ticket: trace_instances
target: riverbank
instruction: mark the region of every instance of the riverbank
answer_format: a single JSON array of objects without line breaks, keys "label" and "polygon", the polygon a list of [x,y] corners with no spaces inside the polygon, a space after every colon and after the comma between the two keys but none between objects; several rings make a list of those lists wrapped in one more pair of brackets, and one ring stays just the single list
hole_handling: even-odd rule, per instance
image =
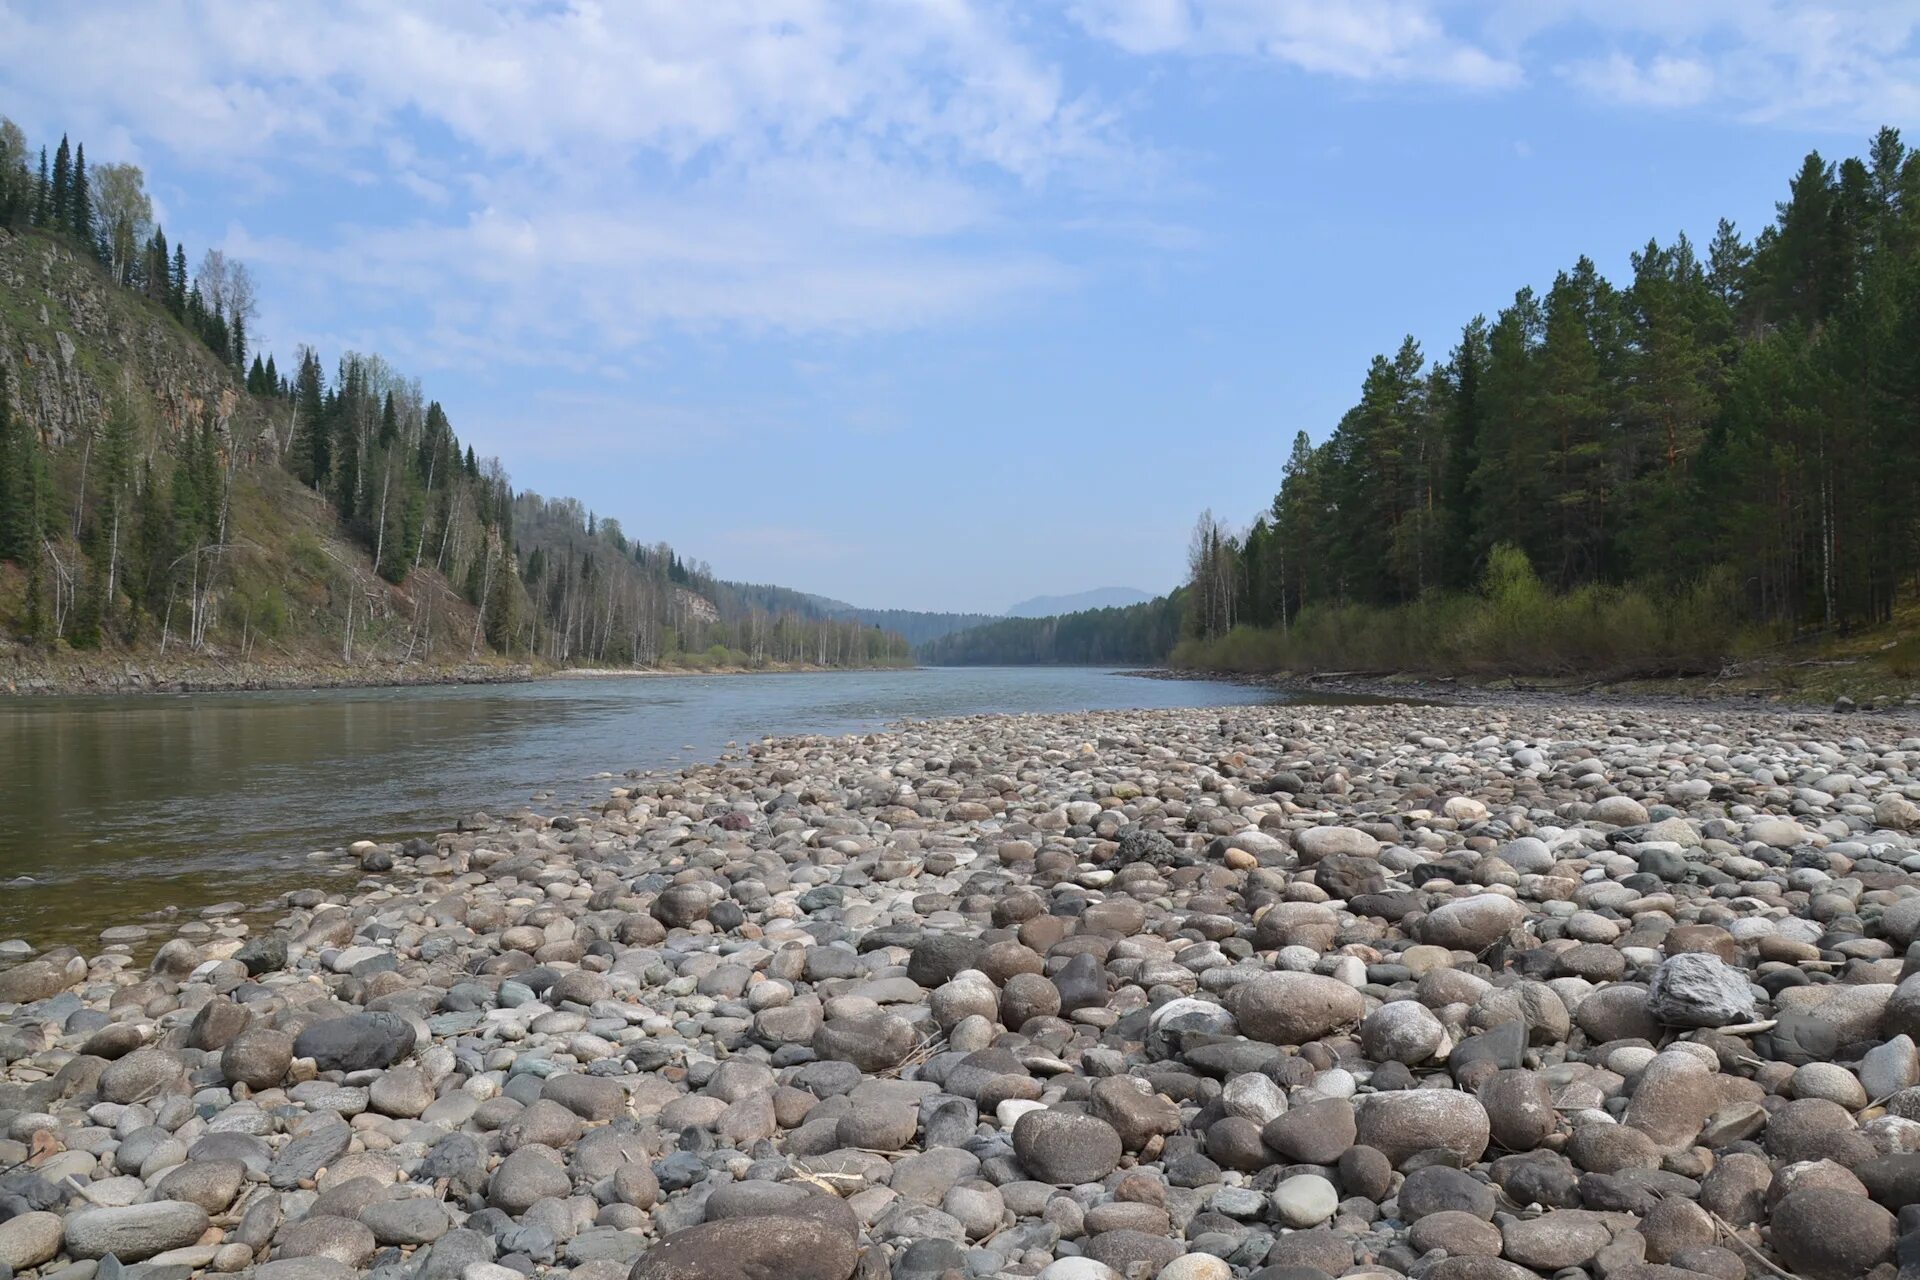
[{"label": "riverbank", "polygon": [[828,668],[805,664],[780,663],[763,666],[671,666],[625,669],[560,667],[503,660],[478,660],[453,664],[376,661],[347,664],[319,662],[228,662],[213,658],[141,659],[72,654],[57,657],[25,656],[18,652],[0,668],[0,695],[29,696],[370,688],[512,683],[540,679],[587,679],[624,677],[785,673],[867,668]]},{"label": "riverbank", "polygon": [[1224,1280],[1275,1266],[1291,1277],[1714,1277],[1772,1265],[1806,1278],[1890,1275],[1920,1110],[1920,977],[1903,981],[1905,949],[1920,931],[1920,739],[1893,719],[1695,709],[1490,705],[1245,707],[953,719],[852,736],[772,739],[682,772],[616,780],[594,809],[473,818],[434,838],[336,849],[315,861],[347,872],[277,899],[266,925],[234,912],[108,931],[96,946],[48,950],[0,974],[0,1261],[19,1275],[91,1280],[103,1254],[167,1277],[257,1269],[264,1280],[340,1280],[357,1275],[506,1280],[538,1272],[590,1280],[973,1275]]},{"label": "riverbank", "polygon": [[1792,686],[1749,678],[1674,678],[1597,681],[1581,678],[1509,677],[1427,674],[1412,672],[1244,672],[1218,669],[1165,667],[1131,670],[1127,674],[1153,679],[1222,681],[1278,692],[1302,694],[1340,693],[1352,696],[1487,705],[1563,705],[1570,700],[1623,707],[1732,708],[1875,713],[1900,717],[1920,717],[1920,691],[1909,694],[1882,693],[1859,698],[1806,685]]}]

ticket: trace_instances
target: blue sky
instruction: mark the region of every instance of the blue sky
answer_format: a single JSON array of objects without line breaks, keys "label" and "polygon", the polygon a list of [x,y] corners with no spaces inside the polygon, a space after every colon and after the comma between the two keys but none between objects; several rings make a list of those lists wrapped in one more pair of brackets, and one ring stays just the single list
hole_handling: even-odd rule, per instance
[{"label": "blue sky", "polygon": [[1443,357],[1461,323],[1589,252],[1613,276],[1650,235],[1708,237],[1719,215],[1757,231],[1803,153],[1856,154],[1877,125],[1920,126],[1920,2],[1738,0],[1038,0],[635,0],[631,3],[0,3],[0,107],[37,142],[73,132],[93,159],[141,163],[168,236],[248,261],[262,288],[255,334],[284,359],[296,344],[379,352],[445,404],[460,435],[503,459],[517,486],[571,496],[736,578],[783,583],[877,606],[998,610],[1023,597],[1119,583],[1162,591],[1180,577],[1188,528],[1203,507],[1246,521],[1269,501],[1295,430],[1323,437],[1351,401],[1368,359],[1411,333]]}]

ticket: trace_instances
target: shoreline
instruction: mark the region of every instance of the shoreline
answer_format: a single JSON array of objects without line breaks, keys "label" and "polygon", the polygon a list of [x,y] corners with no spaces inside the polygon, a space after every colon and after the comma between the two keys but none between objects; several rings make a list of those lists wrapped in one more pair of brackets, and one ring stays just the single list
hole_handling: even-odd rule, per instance
[{"label": "shoreline", "polygon": [[282,692],[533,683],[546,681],[720,675],[748,675],[913,669],[823,667],[810,664],[771,664],[765,667],[681,668],[677,667],[621,668],[549,667],[543,664],[506,662],[420,663],[369,663],[350,666],[322,663],[223,663],[207,660],[154,663],[130,659],[22,663],[17,658],[10,669],[0,669],[0,700],[45,697],[278,691]]},{"label": "shoreline", "polygon": [[1845,714],[1920,719],[1920,700],[1883,697],[1861,704],[1792,696],[1792,689],[1762,689],[1697,691],[1673,682],[1630,682],[1621,686],[1598,682],[1558,685],[1544,681],[1524,682],[1516,678],[1481,681],[1468,677],[1405,672],[1252,673],[1200,668],[1130,668],[1123,673],[1147,679],[1216,681],[1297,694],[1329,693],[1370,698],[1414,699],[1461,706],[1528,706],[1555,707],[1577,705],[1704,710],[1722,708],[1756,714]]},{"label": "shoreline", "polygon": [[[16,1275],[47,1278],[106,1253],[183,1273],[348,1277],[566,1269],[578,1280],[678,1275],[679,1258],[711,1256],[718,1277],[750,1246],[766,1273],[850,1280],[864,1251],[889,1275],[933,1251],[994,1253],[974,1271],[1047,1280],[1114,1273],[1215,1280],[1271,1266],[1422,1275],[1425,1199],[1467,1197],[1475,1247],[1517,1276],[1552,1276],[1576,1247],[1620,1259],[1671,1231],[1675,1200],[1702,1215],[1723,1210],[1711,1173],[1731,1143],[1758,1175],[1790,1181],[1819,1160],[1869,1178],[1920,1106],[1920,1060],[1891,1042],[1920,1029],[1920,977],[1902,985],[1904,943],[1920,919],[1920,741],[1888,718],[1696,707],[1620,708],[1560,703],[1289,704],[910,720],[878,733],[771,738],[678,770],[609,779],[603,802],[463,822],[426,840],[356,843],[314,856],[331,874],[263,906],[105,930],[99,944],[27,954],[0,943],[0,1111],[29,1120],[0,1147],[32,1209],[0,1235]],[[1756,1214],[1683,1247],[1757,1252],[1796,1274],[1867,1274],[1893,1255],[1892,1213],[1820,1182],[1757,1201]],[[1525,1204],[1550,1175],[1562,1189],[1536,1214],[1490,1223],[1496,1187]],[[1861,1222],[1817,1231],[1842,1198]]]}]

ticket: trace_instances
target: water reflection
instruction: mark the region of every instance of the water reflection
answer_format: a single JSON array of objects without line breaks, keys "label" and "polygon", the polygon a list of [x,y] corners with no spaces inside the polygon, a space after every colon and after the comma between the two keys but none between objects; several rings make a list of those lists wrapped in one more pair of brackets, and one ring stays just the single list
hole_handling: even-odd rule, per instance
[{"label": "water reflection", "polygon": [[1144,680],[1091,669],[998,668],[728,677],[642,677],[493,686],[21,700],[0,703],[0,936],[80,939],[151,906],[247,899],[310,876],[309,850],[444,828],[475,808],[504,812],[549,789],[562,806],[605,793],[594,773],[658,768],[716,756],[730,739],[745,742],[767,734],[860,732],[898,719],[978,713],[1232,704],[1270,700],[1270,695],[1236,685]]}]

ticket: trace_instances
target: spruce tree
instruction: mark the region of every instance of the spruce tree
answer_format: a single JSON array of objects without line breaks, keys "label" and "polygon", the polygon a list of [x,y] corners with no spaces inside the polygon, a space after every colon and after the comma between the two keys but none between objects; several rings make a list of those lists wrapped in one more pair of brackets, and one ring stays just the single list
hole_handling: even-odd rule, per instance
[{"label": "spruce tree", "polygon": [[515,581],[511,555],[501,556],[502,563],[494,569],[492,588],[484,606],[483,623],[487,641],[496,650],[504,653],[510,649],[515,628]]},{"label": "spruce tree", "polygon": [[184,318],[187,304],[187,265],[184,244],[176,244],[167,292],[168,307],[177,318]]},{"label": "spruce tree", "polygon": [[83,242],[98,257],[99,251],[93,223],[92,202],[86,170],[84,143],[76,147],[73,171],[70,185],[67,229],[77,239]]},{"label": "spruce tree", "polygon": [[336,397],[330,416],[333,420],[333,449],[334,495],[336,508],[342,521],[351,525],[357,515],[360,481],[360,443],[356,408],[343,397]]},{"label": "spruce tree", "polygon": [[177,555],[170,507],[153,471],[152,460],[143,462],[142,478],[135,499],[137,513],[129,563],[129,593],[147,612],[157,614],[164,609],[170,566]]},{"label": "spruce tree", "polygon": [[168,306],[170,297],[170,255],[163,229],[156,227],[149,252],[145,281],[147,296],[164,307]]},{"label": "spruce tree", "polygon": [[51,188],[46,147],[42,145],[39,150],[39,162],[31,220],[31,224],[36,227],[46,227],[51,217]]},{"label": "spruce tree", "polygon": [[63,135],[55,156],[51,182],[47,220],[45,225],[58,230],[70,230],[71,154],[67,137]]},{"label": "spruce tree", "polygon": [[20,562],[37,543],[29,506],[33,457],[23,423],[17,427],[10,412],[8,380],[5,370],[0,368],[0,558]]},{"label": "spruce tree", "polygon": [[132,412],[123,401],[116,400],[109,414],[99,451],[96,511],[89,532],[88,553],[99,576],[98,616],[102,626],[113,619],[122,585],[120,568],[128,535],[130,494],[135,446]]},{"label": "spruce tree", "polygon": [[305,448],[295,452],[301,464],[297,473],[304,482],[317,490],[326,491],[332,476],[332,453],[331,424],[327,419],[321,372],[317,358],[310,350],[303,354],[295,390],[295,412]]}]

